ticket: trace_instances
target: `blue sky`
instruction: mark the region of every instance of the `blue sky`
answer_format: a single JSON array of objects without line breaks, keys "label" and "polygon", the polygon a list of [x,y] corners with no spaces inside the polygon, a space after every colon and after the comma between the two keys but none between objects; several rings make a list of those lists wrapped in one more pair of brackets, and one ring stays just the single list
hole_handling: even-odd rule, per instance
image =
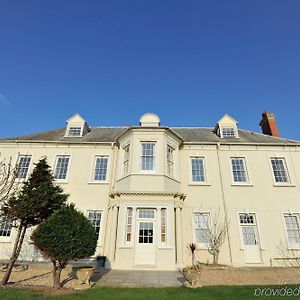
[{"label": "blue sky", "polygon": [[240,128],[261,132],[258,125],[263,109],[276,113],[281,136],[300,140],[299,120],[300,116],[300,0],[294,0],[208,0],[154,0],[148,1],[134,0],[25,0],[0,0],[0,97],[1,137],[17,136],[62,127],[68,117],[78,112],[93,126],[117,126],[137,124],[140,116],[146,112],[155,112],[160,116],[162,124],[168,126],[213,126],[223,114],[228,113],[238,120]]}]

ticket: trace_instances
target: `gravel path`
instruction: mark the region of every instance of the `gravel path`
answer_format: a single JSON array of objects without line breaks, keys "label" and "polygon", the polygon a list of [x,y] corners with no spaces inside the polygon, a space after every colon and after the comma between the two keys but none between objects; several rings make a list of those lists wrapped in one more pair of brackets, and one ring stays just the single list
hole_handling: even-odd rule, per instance
[{"label": "gravel path", "polygon": [[[296,284],[300,284],[300,268],[281,268],[277,267],[259,268],[237,268],[225,267],[203,266],[200,279],[200,284],[203,286],[218,285],[267,285],[271,284],[275,285]],[[10,283],[13,283],[17,286],[24,286],[51,287],[53,283],[51,265],[46,265],[30,264],[28,269],[24,271],[13,271],[10,279]],[[86,285],[81,285],[72,275],[71,268],[70,266],[62,271],[61,278],[64,288],[77,289],[87,288]],[[113,281],[115,272],[103,271],[95,275],[92,281],[98,281],[98,285],[104,286],[101,284],[101,278],[104,273],[106,273],[104,277],[107,282]],[[136,271],[125,271],[130,275],[134,275]],[[4,273],[0,271],[0,280]]]}]

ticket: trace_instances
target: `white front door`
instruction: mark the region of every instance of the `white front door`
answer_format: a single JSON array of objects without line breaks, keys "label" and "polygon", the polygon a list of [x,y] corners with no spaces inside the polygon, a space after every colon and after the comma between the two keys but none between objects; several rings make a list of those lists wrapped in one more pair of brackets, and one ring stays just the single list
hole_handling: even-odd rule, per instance
[{"label": "white front door", "polygon": [[253,214],[240,214],[240,222],[244,247],[244,251],[245,259],[246,263],[253,264],[260,264],[262,263],[261,256],[259,238],[256,222],[255,215]]},{"label": "white front door", "polygon": [[143,265],[154,266],[156,257],[155,255],[156,251],[155,226],[156,225],[155,218],[155,209],[138,209],[137,228],[136,234],[135,253],[135,265]]}]

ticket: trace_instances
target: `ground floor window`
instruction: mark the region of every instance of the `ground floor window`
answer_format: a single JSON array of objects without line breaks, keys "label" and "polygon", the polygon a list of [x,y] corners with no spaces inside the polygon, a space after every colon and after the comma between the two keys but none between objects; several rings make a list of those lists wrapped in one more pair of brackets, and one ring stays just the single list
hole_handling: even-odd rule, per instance
[{"label": "ground floor window", "polygon": [[132,227],[133,209],[130,207],[127,208],[126,221],[126,242],[130,242],[131,241],[132,233]]},{"label": "ground floor window", "polygon": [[12,221],[6,218],[4,218],[0,224],[0,237],[10,237],[11,233],[12,225]]},{"label": "ground floor window", "polygon": [[297,214],[284,214],[284,216],[286,231],[288,242],[291,245],[296,245],[300,246],[300,236],[299,219],[299,215]]},{"label": "ground floor window", "polygon": [[102,211],[98,210],[90,210],[86,212],[88,213],[87,214],[88,218],[91,222],[95,230],[99,237],[101,223]]},{"label": "ground floor window", "polygon": [[200,244],[207,245],[209,244],[209,214],[207,213],[194,213],[195,234],[195,241]]}]

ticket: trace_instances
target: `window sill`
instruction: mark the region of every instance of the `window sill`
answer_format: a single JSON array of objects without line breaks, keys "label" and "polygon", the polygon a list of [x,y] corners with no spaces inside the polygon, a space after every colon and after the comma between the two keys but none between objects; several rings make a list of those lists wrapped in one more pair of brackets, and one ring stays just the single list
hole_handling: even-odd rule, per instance
[{"label": "window sill", "polygon": [[290,251],[295,250],[300,250],[300,246],[288,246],[287,250],[292,250]]},{"label": "window sill", "polygon": [[95,185],[99,184],[102,185],[102,184],[106,185],[110,183],[107,181],[90,181],[86,184],[92,184],[90,185],[97,184]]},{"label": "window sill", "polygon": [[281,184],[275,183],[272,185],[275,187],[295,187],[295,185],[294,184],[286,183]]},{"label": "window sill", "polygon": [[231,186],[236,186],[249,187],[253,187],[254,185],[250,183],[232,183]]},{"label": "window sill", "polygon": [[119,246],[118,249],[131,249],[134,247],[132,246]]},{"label": "window sill", "polygon": [[12,242],[12,238],[10,237],[0,237],[0,243],[11,243]]},{"label": "window sill", "polygon": [[188,184],[190,185],[188,186],[211,186],[211,184],[206,182],[201,183],[203,182],[196,183],[198,182],[193,182]]},{"label": "window sill", "polygon": [[174,248],[167,246],[159,246],[158,249],[161,250],[171,250]]},{"label": "window sill", "polygon": [[68,180],[61,180],[55,179],[55,182],[59,184],[68,184],[69,183]]}]

